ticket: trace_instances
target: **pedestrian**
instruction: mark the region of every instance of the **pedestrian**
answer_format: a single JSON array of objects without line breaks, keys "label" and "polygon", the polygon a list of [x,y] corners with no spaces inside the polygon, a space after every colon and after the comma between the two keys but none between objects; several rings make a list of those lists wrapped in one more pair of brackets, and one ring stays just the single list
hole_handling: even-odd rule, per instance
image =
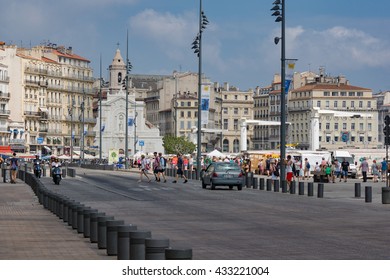
[{"label": "pedestrian", "polygon": [[154,158],[152,166],[153,166],[153,173],[155,177],[155,181],[160,182],[159,174],[160,170],[160,160],[157,154],[157,152],[154,152]]},{"label": "pedestrian", "polygon": [[19,166],[18,157],[17,159],[16,154],[14,151],[13,155],[14,156],[10,158],[11,178],[11,183],[15,184],[16,182],[16,177]]},{"label": "pedestrian", "polygon": [[166,182],[166,180],[165,173],[167,161],[166,162],[165,156],[164,158],[161,152],[159,154],[160,167],[159,172],[159,177],[161,180],[161,175],[163,177],[164,181],[165,184]]},{"label": "pedestrian", "polygon": [[363,182],[367,182],[367,173],[369,170],[369,165],[365,157],[364,157],[362,162],[361,163],[359,167],[359,171],[360,170],[362,171],[363,181]]},{"label": "pedestrian", "polygon": [[332,168],[331,164],[328,163],[325,169],[325,173],[327,177],[328,182],[330,183],[332,180],[333,175],[332,172]]},{"label": "pedestrian", "polygon": [[176,167],[177,169],[176,176],[176,180],[173,181],[173,183],[177,183],[179,175],[180,175],[180,177],[184,178],[184,183],[187,183],[188,181],[185,175],[184,174],[184,162],[181,154],[179,152],[177,155],[177,163]]},{"label": "pedestrian", "polygon": [[378,182],[379,180],[378,181],[379,175],[379,171],[380,167],[379,166],[376,162],[376,160],[373,160],[373,164],[371,166],[371,173],[373,176],[373,182]]},{"label": "pedestrian", "polygon": [[303,179],[307,178],[308,180],[310,177],[310,167],[311,167],[309,162],[307,158],[305,158],[304,161],[304,175]]},{"label": "pedestrian", "polygon": [[339,178],[339,182],[341,182],[341,163],[336,159],[334,159],[334,174],[336,178]]},{"label": "pedestrian", "polygon": [[141,155],[141,165],[140,180],[139,178],[138,182],[142,182],[142,176],[144,175],[148,180],[148,182],[151,182],[151,180],[147,174],[147,172],[150,168],[149,164],[148,163],[146,157],[145,159],[145,155]]},{"label": "pedestrian", "polygon": [[349,167],[349,162],[345,159],[347,158],[343,158],[343,162],[341,163],[341,167],[342,177],[344,178],[344,182],[347,182],[348,172],[350,168]]},{"label": "pedestrian", "polygon": [[292,159],[291,155],[289,155],[287,156],[286,167],[286,174],[287,186],[288,190],[287,190],[288,192],[291,186],[291,181],[292,181],[294,177],[293,168],[294,163]]},{"label": "pedestrian", "polygon": [[381,163],[381,174],[382,182],[385,182],[387,177],[388,168],[388,164],[387,163],[386,158],[383,158],[383,161]]}]

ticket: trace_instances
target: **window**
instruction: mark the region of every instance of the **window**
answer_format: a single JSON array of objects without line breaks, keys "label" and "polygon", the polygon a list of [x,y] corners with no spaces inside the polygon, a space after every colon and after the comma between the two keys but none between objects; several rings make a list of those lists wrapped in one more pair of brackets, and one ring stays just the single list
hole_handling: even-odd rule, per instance
[{"label": "window", "polygon": [[187,129],[191,129],[192,125],[192,123],[193,122],[189,121],[187,123]]},{"label": "window", "polygon": [[355,105],[354,101],[351,101],[351,108],[354,108],[355,106]]},{"label": "window", "polygon": [[339,137],[337,136],[335,136],[334,139],[335,142],[338,142],[339,141]]},{"label": "window", "polygon": [[234,98],[236,100],[238,100],[238,95],[235,95]]},{"label": "window", "polygon": [[368,131],[372,131],[372,124],[370,123],[367,124],[367,129]]},{"label": "window", "polygon": [[228,114],[228,108],[223,108],[223,114]]},{"label": "window", "polygon": [[182,102],[184,101],[180,102],[180,106],[183,107],[184,107],[184,102]]},{"label": "window", "polygon": [[224,94],[224,98],[225,100],[228,99],[226,94],[225,96]]},{"label": "window", "polygon": [[180,111],[180,114],[181,118],[184,118],[184,111]]},{"label": "window", "polygon": [[370,109],[371,107],[371,101],[367,101],[367,108]]},{"label": "window", "polygon": [[327,134],[326,138],[326,142],[329,143],[331,142],[331,136],[328,136]]},{"label": "window", "polygon": [[359,123],[359,130],[362,131],[364,130],[364,124],[363,123]]},{"label": "window", "polygon": [[191,102],[187,102],[187,106],[190,107],[191,107]]},{"label": "window", "polygon": [[249,109],[248,108],[244,108],[244,115],[248,115]]},{"label": "window", "polygon": [[184,121],[180,121],[180,129],[184,129]]},{"label": "window", "polygon": [[223,139],[223,152],[228,152],[229,150],[229,140],[225,139],[224,141]]},{"label": "window", "polygon": [[223,122],[223,129],[228,130],[228,119],[224,119]]},{"label": "window", "polygon": [[234,125],[233,129],[236,130],[238,129],[238,119],[234,119]]},{"label": "window", "polygon": [[340,96],[347,96],[347,93],[345,92],[340,92]]},{"label": "window", "polygon": [[330,92],[324,92],[323,95],[326,96],[330,96]]},{"label": "window", "polygon": [[334,101],[334,108],[337,108],[338,106],[338,101]]},{"label": "window", "polygon": [[357,96],[363,96],[363,92],[357,92]]},{"label": "window", "polygon": [[345,108],[346,106],[346,101],[342,101],[342,107]]},{"label": "window", "polygon": [[355,130],[355,123],[351,123],[351,130]]},{"label": "window", "polygon": [[245,96],[245,100],[248,100],[248,96],[246,94]]},{"label": "window", "polygon": [[359,136],[359,142],[364,142],[364,136],[360,135],[362,136]]},{"label": "window", "polygon": [[330,123],[326,123],[326,130],[329,130],[330,128]]},{"label": "window", "polygon": [[317,101],[317,107],[321,107],[321,101]]},{"label": "window", "polygon": [[350,92],[349,91],[348,96],[355,96],[355,92]]},{"label": "window", "polygon": [[351,142],[355,142],[356,140],[355,136],[351,136]]},{"label": "window", "polygon": [[238,108],[234,108],[234,114],[238,114]]},{"label": "window", "polygon": [[329,108],[329,101],[326,101],[326,103],[325,107],[328,108]]},{"label": "window", "polygon": [[334,130],[338,130],[338,123],[334,123]]},{"label": "window", "polygon": [[363,101],[359,101],[359,108],[363,108]]},{"label": "window", "polygon": [[190,118],[191,118],[191,111],[188,111],[187,113],[187,117]]},{"label": "window", "polygon": [[342,129],[345,130],[347,130],[347,123],[343,123],[342,125]]},{"label": "window", "polygon": [[332,96],[338,96],[338,92],[332,92]]}]

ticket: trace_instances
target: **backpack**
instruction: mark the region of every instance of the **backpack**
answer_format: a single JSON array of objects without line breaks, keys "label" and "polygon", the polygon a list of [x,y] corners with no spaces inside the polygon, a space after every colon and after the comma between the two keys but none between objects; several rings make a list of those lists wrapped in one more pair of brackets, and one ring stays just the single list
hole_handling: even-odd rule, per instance
[{"label": "backpack", "polygon": [[296,169],[295,163],[292,163],[292,171],[295,175]]},{"label": "backpack", "polygon": [[310,163],[308,161],[306,164],[306,168],[309,169],[310,169]]},{"label": "backpack", "polygon": [[164,157],[160,157],[160,166],[164,168],[166,167],[166,159]]}]

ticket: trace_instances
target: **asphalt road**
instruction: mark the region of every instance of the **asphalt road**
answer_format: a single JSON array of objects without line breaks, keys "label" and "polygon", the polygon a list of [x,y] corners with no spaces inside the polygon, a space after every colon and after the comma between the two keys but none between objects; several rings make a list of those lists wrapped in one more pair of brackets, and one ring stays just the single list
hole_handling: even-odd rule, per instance
[{"label": "asphalt road", "polygon": [[[186,185],[180,182],[174,185],[170,177],[167,183],[147,182],[137,183],[138,174],[127,172],[77,169],[77,178],[64,178],[60,186],[55,185],[48,177],[41,179],[46,186],[75,200],[123,220],[127,223],[136,224],[141,230],[150,230],[155,238],[164,237],[169,238],[171,247],[187,247],[193,249],[193,259],[204,260],[256,260],[338,260],[342,259],[365,260],[390,259],[390,245],[387,237],[390,232],[390,204],[381,204],[381,189],[384,183],[362,183],[362,198],[354,198],[354,183],[359,180],[349,180],[348,183],[325,184],[324,198],[312,197],[307,196],[307,183],[305,183],[305,195],[291,194],[247,188],[239,191],[221,187],[213,191],[208,188],[202,190],[200,182],[190,180]],[[364,186],[373,186],[372,203],[366,203],[364,199]]]}]

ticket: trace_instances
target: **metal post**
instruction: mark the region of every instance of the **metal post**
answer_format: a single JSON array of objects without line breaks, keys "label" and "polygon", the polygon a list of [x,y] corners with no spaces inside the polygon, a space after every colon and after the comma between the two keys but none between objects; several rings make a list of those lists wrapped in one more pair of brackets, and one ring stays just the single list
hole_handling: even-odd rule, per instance
[{"label": "metal post", "polygon": [[[127,39],[126,58],[126,75],[125,80],[126,78],[125,85],[125,96],[126,94],[125,103],[126,101],[125,110],[125,120],[126,118],[125,127],[125,168],[127,171],[128,167],[128,89],[129,73],[129,69],[128,50],[128,29],[127,32]],[[135,155],[135,150],[134,153]]]},{"label": "metal post", "polygon": [[102,57],[100,54],[100,81],[99,86],[100,84],[99,91],[99,160],[102,160],[102,81],[103,83],[102,76]]},{"label": "metal post", "polygon": [[196,167],[197,173],[197,177],[198,181],[200,179],[201,171],[201,145],[202,147],[201,138],[201,120],[202,122],[201,115],[201,92],[202,76],[201,78],[202,72],[202,0],[200,0],[199,19],[199,24],[198,45],[199,49],[198,56],[198,113],[198,120],[197,129],[198,127],[197,136],[197,169]]},{"label": "metal post", "polygon": [[355,198],[360,198],[361,196],[361,184],[359,183],[355,183]]},{"label": "metal post", "polygon": [[281,35],[282,39],[281,46],[281,104],[281,115],[280,138],[280,155],[282,162],[280,169],[280,177],[281,185],[283,180],[285,180],[286,176],[285,168],[286,166],[284,162],[286,158],[286,121],[285,90],[285,41],[286,43],[285,36],[285,0],[281,0],[282,9],[282,13],[281,30],[282,34]]}]

